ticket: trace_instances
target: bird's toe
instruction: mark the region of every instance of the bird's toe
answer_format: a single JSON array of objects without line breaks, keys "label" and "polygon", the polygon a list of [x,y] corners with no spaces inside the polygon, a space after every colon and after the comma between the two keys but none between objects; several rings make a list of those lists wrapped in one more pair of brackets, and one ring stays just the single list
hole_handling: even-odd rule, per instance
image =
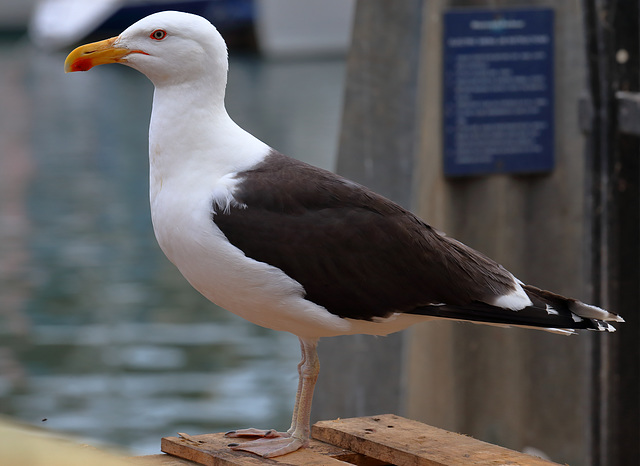
[{"label": "bird's toe", "polygon": [[279,437],[275,438],[263,438],[256,440],[245,442],[232,446],[231,449],[237,451],[246,451],[266,458],[270,458],[284,455],[296,451],[306,445],[306,441],[302,439],[293,437]]},{"label": "bird's toe", "polygon": [[225,437],[230,438],[266,438],[264,439],[276,438],[289,437],[289,434],[283,432],[279,432],[274,429],[264,429],[249,428],[245,429],[233,430],[225,433]]}]

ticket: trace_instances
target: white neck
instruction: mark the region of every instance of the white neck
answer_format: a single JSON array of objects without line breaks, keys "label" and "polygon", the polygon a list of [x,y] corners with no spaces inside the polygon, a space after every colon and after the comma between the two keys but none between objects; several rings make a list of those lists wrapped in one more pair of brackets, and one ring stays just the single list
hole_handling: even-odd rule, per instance
[{"label": "white neck", "polygon": [[238,126],[229,116],[224,105],[224,94],[211,85],[199,81],[180,85],[156,86],[149,132],[149,150],[152,191],[155,183],[161,183],[176,177],[183,177],[205,176],[209,179],[216,180],[227,174],[245,169],[261,160],[269,150],[268,146]]}]

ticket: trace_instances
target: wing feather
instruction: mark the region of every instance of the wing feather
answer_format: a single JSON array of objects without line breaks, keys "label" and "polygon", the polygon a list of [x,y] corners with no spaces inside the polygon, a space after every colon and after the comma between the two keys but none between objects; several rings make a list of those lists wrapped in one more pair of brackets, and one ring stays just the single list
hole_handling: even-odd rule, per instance
[{"label": "wing feather", "polygon": [[513,276],[497,263],[468,247],[439,233],[407,210],[361,186],[329,172],[273,152],[259,166],[236,175],[239,182],[234,193],[235,201],[246,208],[231,207],[230,211],[214,214],[213,220],[230,241],[249,257],[278,267],[304,287],[307,299],[342,317],[371,320],[376,317],[385,317],[394,312],[405,312],[434,303],[443,303],[460,306],[476,301],[491,302],[497,297],[513,291],[516,285]]}]

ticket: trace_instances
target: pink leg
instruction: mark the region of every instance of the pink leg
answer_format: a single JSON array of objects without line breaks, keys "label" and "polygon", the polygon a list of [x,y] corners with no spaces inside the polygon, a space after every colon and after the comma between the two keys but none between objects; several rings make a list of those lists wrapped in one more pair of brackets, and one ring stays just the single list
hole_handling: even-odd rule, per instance
[{"label": "pink leg", "polygon": [[262,437],[257,440],[231,445],[231,449],[251,452],[264,457],[271,457],[280,456],[295,451],[304,446],[308,445],[310,434],[310,417],[314,387],[319,373],[319,362],[317,354],[317,340],[308,340],[300,339],[302,356],[301,362],[298,367],[299,381],[291,428],[285,433],[280,433],[273,431],[262,431],[255,429],[247,429],[226,435],[232,437]]},{"label": "pink leg", "polygon": [[297,424],[297,419],[299,408],[301,394],[303,386],[303,368],[305,363],[307,359],[306,354],[306,350],[302,340],[299,339],[300,344],[301,356],[301,360],[297,367],[299,378],[296,396],[292,418],[291,425],[287,432],[290,436],[295,431]]}]

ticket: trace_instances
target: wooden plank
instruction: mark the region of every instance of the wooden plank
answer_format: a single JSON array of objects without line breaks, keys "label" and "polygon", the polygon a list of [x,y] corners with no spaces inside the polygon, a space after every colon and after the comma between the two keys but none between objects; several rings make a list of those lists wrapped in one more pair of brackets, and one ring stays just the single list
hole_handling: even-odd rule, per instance
[{"label": "wooden plank", "polygon": [[131,458],[132,464],[144,466],[198,466],[198,463],[191,461],[175,457],[171,455],[165,454],[158,454],[154,455],[139,456]]},{"label": "wooden plank", "polygon": [[379,460],[386,461],[398,466],[431,466],[472,465],[547,466],[555,464],[545,460],[484,442],[463,435],[450,432],[397,416],[388,414],[377,416],[334,420],[317,422],[312,428],[312,434],[314,438]]},{"label": "wooden plank", "polygon": [[262,458],[248,452],[234,451],[227,447],[229,443],[240,443],[247,440],[235,438],[231,440],[225,437],[223,433],[190,436],[183,434],[179,437],[167,437],[161,439],[161,450],[166,453],[190,461],[207,466],[233,466],[268,465],[333,466],[359,464],[369,466],[369,464],[348,462],[352,458],[357,460],[360,455],[313,439],[309,448],[300,450],[283,456],[269,459]]}]

